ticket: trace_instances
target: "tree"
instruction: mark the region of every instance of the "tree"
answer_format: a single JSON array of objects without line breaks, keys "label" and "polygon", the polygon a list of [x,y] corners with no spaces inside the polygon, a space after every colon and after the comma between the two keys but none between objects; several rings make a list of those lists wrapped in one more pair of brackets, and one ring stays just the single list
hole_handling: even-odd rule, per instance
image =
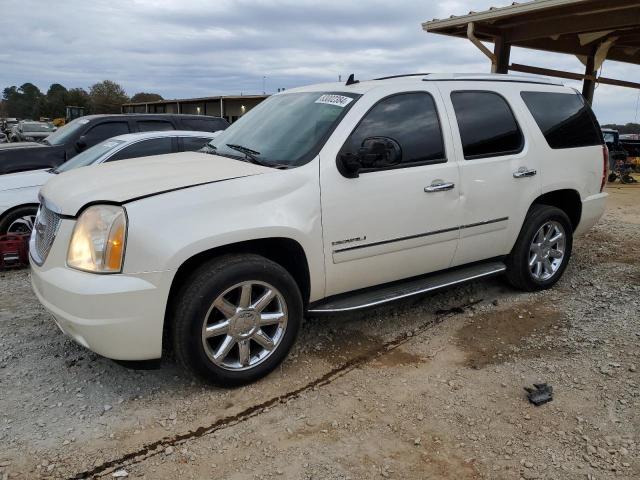
[{"label": "tree", "polygon": [[121,105],[127,102],[129,99],[124,89],[117,83],[109,80],[105,80],[91,86],[89,92],[91,108],[93,113],[120,113]]},{"label": "tree", "polygon": [[91,103],[89,94],[82,88],[73,88],[68,90],[65,96],[65,106],[71,106],[84,107],[86,113],[89,113]]},{"label": "tree", "polygon": [[131,97],[130,102],[135,103],[160,101],[164,99],[162,96],[156,93],[151,93],[141,92],[137,93]]},{"label": "tree", "polygon": [[43,103],[43,111],[44,115],[50,118],[57,118],[65,116],[66,96],[68,92],[66,88],[62,85],[54,82],[49,88]]},{"label": "tree", "polygon": [[14,86],[8,87],[3,90],[3,99],[5,102],[7,111],[9,116],[20,118],[28,118],[37,119],[41,113],[43,95],[37,87],[31,83],[26,83],[18,87]]}]

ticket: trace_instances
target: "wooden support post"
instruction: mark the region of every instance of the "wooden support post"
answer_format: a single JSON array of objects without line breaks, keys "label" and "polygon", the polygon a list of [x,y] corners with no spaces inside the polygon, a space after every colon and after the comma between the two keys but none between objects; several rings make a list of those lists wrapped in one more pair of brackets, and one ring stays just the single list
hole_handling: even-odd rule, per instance
[{"label": "wooden support post", "polygon": [[509,67],[510,58],[511,44],[505,42],[503,36],[495,37],[494,50],[495,62],[492,66],[492,73],[499,73],[504,74],[508,73]]},{"label": "wooden support post", "polygon": [[588,104],[591,105],[592,103],[595,91],[595,80],[597,77],[597,72],[594,67],[595,55],[593,54],[587,57],[587,60],[585,72],[585,78],[583,82],[583,88],[582,92],[583,96]]}]

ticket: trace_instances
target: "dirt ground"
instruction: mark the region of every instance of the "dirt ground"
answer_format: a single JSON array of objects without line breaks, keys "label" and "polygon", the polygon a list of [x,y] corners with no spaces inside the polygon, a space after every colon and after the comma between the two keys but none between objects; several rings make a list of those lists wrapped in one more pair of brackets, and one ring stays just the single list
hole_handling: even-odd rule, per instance
[{"label": "dirt ground", "polygon": [[[77,346],[62,335],[31,293],[27,271],[0,273],[0,479],[29,478],[360,479],[640,479],[640,185],[611,187],[607,214],[590,234],[576,241],[573,258],[563,280],[552,290],[528,295],[512,290],[499,278],[476,282],[411,301],[354,315],[308,319],[293,353],[278,371],[254,385],[231,390],[217,389],[190,380],[168,360],[156,371],[131,371]],[[555,400],[537,408],[527,402],[523,387],[545,381],[554,387]]]}]

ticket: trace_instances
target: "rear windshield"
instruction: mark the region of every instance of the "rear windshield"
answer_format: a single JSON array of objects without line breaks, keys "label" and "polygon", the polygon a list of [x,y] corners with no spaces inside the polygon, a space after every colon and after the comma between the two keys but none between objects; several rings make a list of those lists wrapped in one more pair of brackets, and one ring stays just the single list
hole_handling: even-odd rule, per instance
[{"label": "rear windshield", "polygon": [[598,145],[602,145],[602,139],[598,124],[593,113],[580,94],[545,92],[521,92],[521,96],[541,130],[550,147],[554,149],[564,149]]},{"label": "rear windshield", "polygon": [[62,173],[77,168],[87,166],[92,164],[109,152],[117,149],[125,142],[122,140],[117,140],[109,139],[85,150],[68,161],[57,167],[54,171],[54,173]]},{"label": "rear windshield", "polygon": [[24,123],[23,126],[23,131],[26,132],[51,132],[53,131],[53,127],[51,125],[44,123]]},{"label": "rear windshield", "polygon": [[82,129],[88,122],[89,124],[89,119],[83,118],[79,118],[72,121],[51,134],[46,138],[46,142],[52,145],[61,145],[65,143],[75,135],[78,130]]}]

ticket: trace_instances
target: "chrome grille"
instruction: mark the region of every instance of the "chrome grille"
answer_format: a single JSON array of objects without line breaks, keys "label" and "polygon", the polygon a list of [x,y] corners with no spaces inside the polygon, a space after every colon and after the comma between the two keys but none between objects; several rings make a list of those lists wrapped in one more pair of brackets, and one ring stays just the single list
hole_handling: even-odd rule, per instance
[{"label": "chrome grille", "polygon": [[61,217],[51,209],[47,208],[45,204],[41,204],[36,219],[31,238],[30,247],[32,257],[38,265],[42,265],[46,259],[50,250],[60,225]]}]

